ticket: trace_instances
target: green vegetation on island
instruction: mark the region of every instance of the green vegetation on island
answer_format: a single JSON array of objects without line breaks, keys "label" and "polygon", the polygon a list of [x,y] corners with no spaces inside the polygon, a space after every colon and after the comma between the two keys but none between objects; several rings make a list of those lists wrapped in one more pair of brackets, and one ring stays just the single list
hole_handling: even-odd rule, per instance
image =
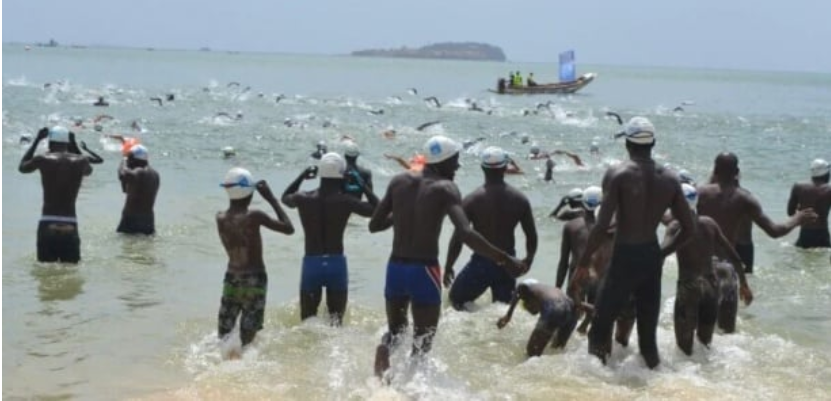
[{"label": "green vegetation on island", "polygon": [[353,56],[384,57],[415,58],[446,59],[500,61],[505,61],[506,57],[501,48],[489,44],[472,42],[445,42],[428,45],[418,48],[413,48],[403,47],[396,49],[372,49],[355,51],[350,54]]}]

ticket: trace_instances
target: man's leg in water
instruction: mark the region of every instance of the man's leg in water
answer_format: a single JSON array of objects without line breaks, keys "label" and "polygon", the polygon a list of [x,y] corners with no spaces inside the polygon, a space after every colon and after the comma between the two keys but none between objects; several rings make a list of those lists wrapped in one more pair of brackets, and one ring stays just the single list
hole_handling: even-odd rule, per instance
[{"label": "man's leg in water", "polygon": [[699,303],[698,318],[697,337],[702,344],[708,347],[711,343],[717,320],[718,308],[718,296],[716,287],[715,278],[710,278],[703,282],[702,297]]},{"label": "man's leg in water", "polygon": [[655,368],[660,362],[656,339],[656,334],[659,316],[661,301],[661,270],[662,266],[658,263],[657,267],[653,266],[642,266],[652,271],[644,272],[647,276],[643,278],[634,294],[637,320],[638,339],[640,352],[649,368]]},{"label": "man's leg in water", "polygon": [[431,350],[433,338],[435,335],[440,315],[440,304],[418,305],[412,304],[414,338],[412,351],[413,355],[422,355],[427,353]]},{"label": "man's leg in water", "polygon": [[388,299],[386,302],[386,313],[388,324],[388,332],[383,335],[381,342],[376,349],[375,364],[375,373],[377,377],[382,377],[385,371],[389,369],[390,365],[389,358],[392,351],[400,341],[400,335],[406,328],[408,324],[407,313],[409,306],[409,298],[402,297],[400,298]]},{"label": "man's leg in water", "polygon": [[630,297],[631,285],[623,274],[616,273],[616,266],[612,265],[608,270],[606,278],[602,282],[598,291],[595,307],[595,313],[588,334],[589,345],[588,343],[589,352],[599,358],[605,365],[606,359],[611,352],[612,325],[621,308]]},{"label": "man's leg in water", "polygon": [[615,341],[624,347],[628,346],[631,333],[636,321],[636,313],[634,299],[630,297],[616,319],[615,336]]},{"label": "man's leg in water", "polygon": [[341,326],[348,299],[348,291],[338,290],[330,290],[327,286],[326,299],[327,307],[331,322],[334,326]]},{"label": "man's leg in water", "polygon": [[311,291],[301,291],[300,297],[301,321],[317,315],[317,312],[322,299],[322,288],[318,288]]},{"label": "man's leg in water", "polygon": [[691,355],[692,353],[694,334],[698,322],[698,306],[693,293],[695,282],[679,282],[677,286],[673,316],[675,337],[677,346],[687,355]]}]

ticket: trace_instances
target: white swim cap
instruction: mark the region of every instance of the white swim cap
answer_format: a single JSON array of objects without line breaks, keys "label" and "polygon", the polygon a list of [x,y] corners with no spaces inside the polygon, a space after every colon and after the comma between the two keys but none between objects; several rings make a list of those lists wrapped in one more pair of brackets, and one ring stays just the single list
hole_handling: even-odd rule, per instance
[{"label": "white swim cap", "polygon": [[440,135],[431,137],[425,144],[423,150],[426,160],[426,164],[436,164],[449,159],[458,154],[462,147],[459,143],[447,137]]},{"label": "white swim cap", "polygon": [[523,285],[527,285],[525,286],[539,284],[539,281],[533,278],[526,278],[521,281],[522,286]]},{"label": "white swim cap", "polygon": [[495,169],[502,168],[506,167],[510,160],[508,154],[502,149],[495,146],[491,146],[484,149],[481,154],[481,163],[482,167]]},{"label": "white swim cap", "polygon": [[353,141],[346,141],[344,145],[344,155],[350,157],[356,157],[360,155],[360,150],[358,144]]},{"label": "white swim cap", "polygon": [[831,171],[831,165],[826,161],[822,159],[815,159],[811,164],[811,177],[820,177],[829,174]]},{"label": "white swim cap", "polygon": [[237,200],[245,198],[252,195],[255,189],[255,184],[251,174],[248,170],[238,167],[234,167],[228,171],[221,185],[221,186],[225,188],[228,195],[231,200]]},{"label": "white swim cap", "polygon": [[225,156],[231,156],[235,154],[236,153],[234,148],[230,146],[227,146],[222,148],[222,151]]},{"label": "white swim cap", "polygon": [[49,129],[49,141],[59,143],[69,143],[69,130],[62,126],[54,126]]},{"label": "white swim cap", "polygon": [[574,189],[570,190],[567,196],[570,199],[574,200],[579,201],[583,198],[584,194],[584,193],[583,189],[579,188],[572,188]]},{"label": "white swim cap", "polygon": [[322,178],[342,179],[346,168],[346,162],[340,155],[334,152],[329,152],[322,156],[319,162],[319,176]]},{"label": "white swim cap", "polygon": [[697,189],[693,186],[689,184],[684,183],[682,186],[682,190],[685,198],[689,204],[692,209],[696,208],[698,198],[698,194]]},{"label": "white swim cap", "polygon": [[599,208],[602,201],[603,196],[601,187],[596,186],[591,186],[586,188],[583,192],[582,197],[582,202],[585,208],[590,211],[594,211]]},{"label": "white swim cap", "polygon": [[148,151],[146,147],[142,145],[138,144],[130,147],[129,153],[134,159],[148,161]]},{"label": "white swim cap", "polygon": [[645,145],[653,144],[655,139],[655,130],[653,125],[647,118],[638,116],[632,118],[626,125],[624,131],[616,135],[615,138],[625,137],[628,142]]}]

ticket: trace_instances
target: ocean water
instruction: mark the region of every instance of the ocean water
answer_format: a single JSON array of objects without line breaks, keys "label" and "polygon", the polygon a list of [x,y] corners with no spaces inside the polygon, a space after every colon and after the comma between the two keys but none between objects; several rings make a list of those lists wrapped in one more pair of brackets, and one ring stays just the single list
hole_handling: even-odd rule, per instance
[{"label": "ocean water", "polygon": [[[729,150],[739,154],[743,186],[754,192],[771,218],[783,222],[790,185],[808,178],[808,164],[816,157],[831,158],[831,75],[579,65],[580,72],[596,71],[600,76],[581,93],[570,96],[501,97],[487,92],[508,70],[533,71],[540,82],[556,79],[556,65],[123,49],[25,48],[3,45],[2,201],[3,397],[10,399],[484,399],[831,399],[831,269],[828,252],[794,249],[795,232],[774,241],[755,229],[757,268],[749,281],[756,297],[752,306],[740,308],[737,334],[716,336],[709,350],[697,344],[692,358],[675,347],[671,316],[677,267],[672,257],[665,264],[662,309],[658,337],[663,363],[655,372],[646,369],[635,347],[616,348],[607,367],[586,353],[586,338],[575,333],[565,349],[527,360],[523,352],[536,318],[520,310],[509,327],[499,331],[494,324],[507,306],[490,304],[488,294],[477,302],[475,313],[459,313],[445,305],[432,354],[418,364],[400,352],[393,356],[395,379],[382,387],[372,374],[373,352],[385,327],[382,286],[392,233],[369,234],[365,218],[352,217],[344,240],[350,266],[350,301],[344,327],[331,329],[322,318],[300,323],[297,296],[304,239],[296,211],[288,212],[299,231],[292,236],[264,233],[264,258],[270,278],[265,327],[240,361],[222,361],[222,346],[215,338],[216,318],[226,257],[215,229],[214,214],[228,206],[219,182],[231,166],[243,165],[280,193],[306,165],[317,141],[324,140],[336,151],[344,133],[356,138],[363,150],[359,163],[373,170],[378,196],[400,168],[382,154],[412,155],[429,136],[440,133],[459,139],[486,138],[464,155],[456,181],[464,194],[482,183],[475,151],[493,143],[514,153],[527,174],[507,179],[532,200],[541,245],[529,276],[553,284],[563,224],[545,217],[569,189],[599,183],[606,166],[625,157],[624,147],[610,138],[619,128],[604,112],[649,116],[658,128],[657,158],[706,180],[716,153]],[[37,175],[22,175],[15,170],[25,149],[18,139],[56,121],[67,125],[78,116],[87,126],[74,132],[107,159],[85,180],[77,203],[83,261],[75,266],[36,263],[35,236],[42,194]],[[163,181],[156,206],[157,236],[135,239],[115,234],[124,198],[117,180],[118,146],[92,130],[90,121],[100,113],[114,117],[103,121],[104,132],[141,136]],[[584,156],[585,169],[558,158],[554,184],[541,181],[543,163],[523,159],[530,145],[519,142],[524,133],[544,149],[567,149]],[[148,98],[173,93],[176,100],[159,105]],[[594,139],[601,145],[601,156],[588,156],[588,146]],[[90,106],[99,94],[110,101],[108,109]],[[222,159],[222,147],[234,146],[237,158]],[[449,222],[441,237],[442,261],[450,233]],[[422,132],[414,128],[434,119],[442,122]],[[435,95],[443,105],[438,109],[422,99]],[[396,140],[383,139],[381,131],[396,129]],[[471,101],[491,113],[468,111]],[[239,121],[216,115],[243,113]],[[145,132],[133,132],[131,122],[138,121]],[[470,252],[466,251],[455,268],[460,269]],[[253,207],[268,207],[256,197]],[[684,112],[672,112],[685,101]]]}]

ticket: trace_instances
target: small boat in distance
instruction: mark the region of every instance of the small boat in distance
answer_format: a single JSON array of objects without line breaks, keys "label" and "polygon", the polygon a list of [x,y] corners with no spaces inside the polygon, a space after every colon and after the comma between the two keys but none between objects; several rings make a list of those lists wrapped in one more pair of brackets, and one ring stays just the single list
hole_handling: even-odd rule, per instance
[{"label": "small boat in distance", "polygon": [[581,89],[593,81],[597,77],[597,73],[586,73],[576,78],[576,72],[574,60],[574,51],[570,50],[559,54],[559,72],[560,82],[552,83],[538,84],[534,83],[530,85],[514,84],[507,79],[501,77],[497,82],[497,90],[489,89],[490,93],[520,95],[525,94],[569,94],[574,93]]}]

